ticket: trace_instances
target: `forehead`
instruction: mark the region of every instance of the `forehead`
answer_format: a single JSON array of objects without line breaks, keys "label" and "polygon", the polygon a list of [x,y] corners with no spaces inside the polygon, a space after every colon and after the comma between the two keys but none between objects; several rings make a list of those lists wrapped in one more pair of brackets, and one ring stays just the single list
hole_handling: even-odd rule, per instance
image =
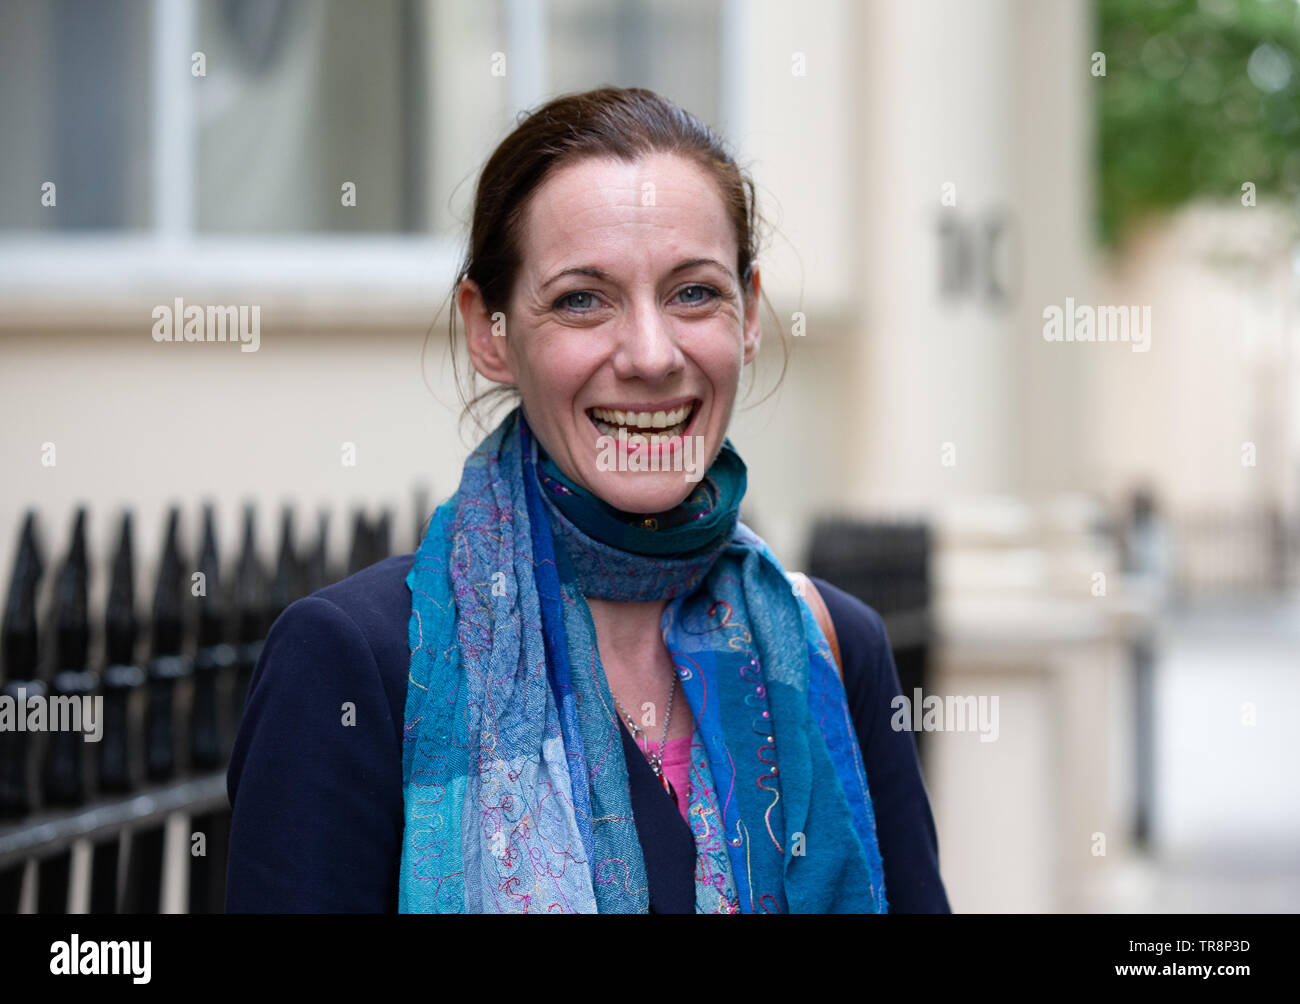
[{"label": "forehead", "polygon": [[557,169],[531,196],[522,221],[521,244],[523,273],[533,279],[575,264],[597,264],[610,268],[677,259],[684,255],[718,258],[729,266],[736,261],[737,241],[717,182],[695,161],[669,154],[653,154],[635,162],[587,158]]}]

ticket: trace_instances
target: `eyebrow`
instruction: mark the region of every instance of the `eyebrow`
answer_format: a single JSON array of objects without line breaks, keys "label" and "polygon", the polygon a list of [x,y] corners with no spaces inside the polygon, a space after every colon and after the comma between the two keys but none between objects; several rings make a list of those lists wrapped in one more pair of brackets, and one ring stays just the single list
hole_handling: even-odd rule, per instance
[{"label": "eyebrow", "polygon": [[[607,280],[611,277],[603,270],[594,266],[578,266],[565,269],[549,279],[539,288],[543,290],[567,276],[574,275],[586,276],[600,280]],[[711,258],[695,258],[681,262],[670,271],[668,275],[674,275],[685,270],[702,265],[713,265],[725,272],[730,272],[721,262]]]}]

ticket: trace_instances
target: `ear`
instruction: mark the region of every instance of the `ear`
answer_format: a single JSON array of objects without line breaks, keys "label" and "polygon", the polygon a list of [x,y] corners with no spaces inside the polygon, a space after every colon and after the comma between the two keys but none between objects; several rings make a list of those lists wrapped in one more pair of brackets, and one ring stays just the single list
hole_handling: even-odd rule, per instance
[{"label": "ear", "polygon": [[760,295],[760,273],[756,266],[751,269],[752,279],[752,287],[745,290],[743,296],[745,308],[743,331],[744,365],[752,362],[759,350],[761,338]]},{"label": "ear", "polygon": [[489,311],[479,288],[472,280],[463,279],[458,288],[456,300],[465,328],[468,353],[475,368],[482,376],[499,383],[512,385],[516,383],[514,371],[507,349],[506,320],[503,313]]}]

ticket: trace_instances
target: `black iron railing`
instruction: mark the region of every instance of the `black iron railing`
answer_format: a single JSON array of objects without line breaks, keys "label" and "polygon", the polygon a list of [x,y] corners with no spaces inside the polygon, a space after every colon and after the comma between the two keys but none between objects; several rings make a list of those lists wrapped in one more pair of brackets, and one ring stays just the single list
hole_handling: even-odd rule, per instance
[{"label": "black iron railing", "polygon": [[170,510],[149,618],[137,615],[132,518],[122,516],[103,623],[103,651],[92,666],[87,552],[85,511],[79,509],[48,611],[37,610],[45,565],[33,512],[23,524],[0,635],[0,852],[0,912],[221,912],[224,906],[226,858],[230,820],[224,774],[252,674],[269,625],[291,602],[390,554],[391,519],[387,511],[375,521],[356,513],[347,567],[335,570],[327,559],[327,515],[321,515],[313,548],[301,554],[295,543],[292,511],[284,510],[276,566],[268,573],[258,558],[254,509],[245,509],[242,546],[228,588],[221,574],[212,506],[205,506],[199,558],[192,564],[184,559],[178,508]]}]

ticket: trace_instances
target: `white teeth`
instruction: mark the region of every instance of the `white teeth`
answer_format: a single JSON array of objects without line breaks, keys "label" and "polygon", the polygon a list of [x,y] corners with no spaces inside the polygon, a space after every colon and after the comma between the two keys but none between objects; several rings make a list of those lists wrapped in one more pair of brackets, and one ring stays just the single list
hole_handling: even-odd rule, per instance
[{"label": "white teeth", "polygon": [[633,429],[663,429],[672,428],[684,422],[691,415],[692,405],[686,405],[670,411],[657,411],[652,413],[648,411],[637,412],[614,409],[594,408],[590,410],[593,419],[614,426],[621,426]]},{"label": "white teeth", "polygon": [[683,434],[694,407],[690,404],[669,411],[639,412],[600,408],[592,408],[589,412],[593,422],[602,434],[617,438],[620,430],[636,433],[643,431],[660,431],[669,438]]}]

